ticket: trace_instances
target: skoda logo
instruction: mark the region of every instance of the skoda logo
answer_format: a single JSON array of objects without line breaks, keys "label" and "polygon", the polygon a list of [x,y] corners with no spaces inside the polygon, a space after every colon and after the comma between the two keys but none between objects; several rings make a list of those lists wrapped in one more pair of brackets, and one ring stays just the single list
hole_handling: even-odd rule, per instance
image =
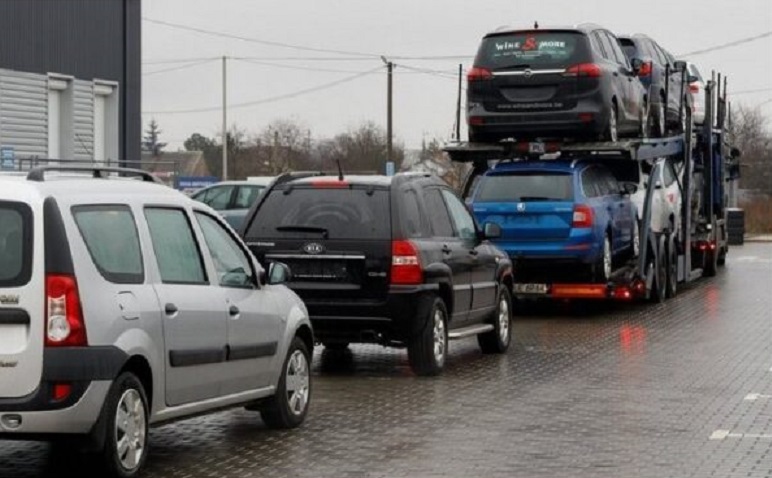
[{"label": "skoda logo", "polygon": [[517,204],[517,211],[520,212],[524,212],[526,209],[526,204],[521,202]]},{"label": "skoda logo", "polygon": [[529,78],[532,76],[533,72],[530,68],[524,70],[524,74],[525,78]]},{"label": "skoda logo", "polygon": [[325,251],[324,247],[320,244],[316,243],[307,243],[303,248],[306,253],[311,254],[319,254]]}]

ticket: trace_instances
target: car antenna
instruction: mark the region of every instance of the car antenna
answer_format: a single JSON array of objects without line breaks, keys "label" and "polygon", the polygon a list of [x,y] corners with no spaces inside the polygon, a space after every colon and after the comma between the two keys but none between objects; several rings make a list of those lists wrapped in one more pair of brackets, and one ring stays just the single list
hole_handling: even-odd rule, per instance
[{"label": "car antenna", "polygon": [[344,180],[344,176],[343,171],[340,160],[339,158],[336,158],[337,168],[338,166],[338,172],[339,174],[338,179],[339,181],[343,181]]},{"label": "car antenna", "polygon": [[535,21],[534,24],[534,29],[537,30],[539,29],[539,25],[538,21]]}]

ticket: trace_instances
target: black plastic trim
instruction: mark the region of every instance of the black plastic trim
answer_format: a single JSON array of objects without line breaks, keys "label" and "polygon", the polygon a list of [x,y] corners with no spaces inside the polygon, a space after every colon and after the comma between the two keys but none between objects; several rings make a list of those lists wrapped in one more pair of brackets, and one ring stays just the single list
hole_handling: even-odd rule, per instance
[{"label": "black plastic trim", "polygon": [[24,310],[20,309],[0,309],[0,325],[30,325],[30,317],[28,313]]},{"label": "black plastic trim", "polygon": [[227,351],[224,346],[223,348],[211,349],[170,350],[169,355],[170,365],[173,367],[183,367],[210,364],[226,362],[227,356]]},{"label": "black plastic trim", "polygon": [[45,268],[47,274],[63,274],[74,275],[74,268],[70,249],[65,227],[60,210],[56,201],[53,197],[47,197],[44,202],[43,214],[44,218]]},{"label": "black plastic trim", "polygon": [[275,341],[267,343],[251,345],[235,346],[229,346],[228,348],[227,361],[235,361],[270,357],[275,355],[278,347],[278,342]]}]

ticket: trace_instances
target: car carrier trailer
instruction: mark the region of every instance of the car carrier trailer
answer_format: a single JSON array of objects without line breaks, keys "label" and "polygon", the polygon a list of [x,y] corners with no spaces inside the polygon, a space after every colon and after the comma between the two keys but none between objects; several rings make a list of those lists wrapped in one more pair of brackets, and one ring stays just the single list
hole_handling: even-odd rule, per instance
[{"label": "car carrier trailer", "polygon": [[[701,277],[715,275],[718,267],[723,265],[729,248],[726,212],[729,201],[726,182],[736,179],[738,168],[735,160],[739,153],[729,148],[725,131],[727,109],[726,90],[721,94],[721,77],[717,81],[711,79],[706,86],[706,115],[703,127],[695,130],[689,109],[681,112],[685,133],[663,138],[608,142],[576,143],[554,142],[512,142],[486,143],[458,142],[447,145],[444,149],[453,162],[469,163],[472,167],[464,182],[462,196],[468,197],[477,177],[500,161],[546,161],[557,158],[581,159],[594,158],[607,164],[628,161],[651,161],[661,158],[671,158],[679,162],[684,170],[678,185],[682,195],[681,226],[678,230],[656,233],[651,229],[652,203],[656,182],[648,181],[641,218],[639,254],[614,270],[608,283],[590,283],[565,281],[556,273],[543,288],[521,282],[514,287],[514,295],[520,298],[647,300],[661,302],[676,295],[679,284],[688,283]],[[656,162],[649,177],[657,178],[663,162]],[[517,277],[518,258],[512,257]]]}]

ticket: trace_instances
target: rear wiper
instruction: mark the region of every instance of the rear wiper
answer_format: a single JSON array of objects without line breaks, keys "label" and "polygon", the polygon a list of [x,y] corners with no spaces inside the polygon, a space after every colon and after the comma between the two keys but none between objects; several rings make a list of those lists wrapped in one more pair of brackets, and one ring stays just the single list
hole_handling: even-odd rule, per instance
[{"label": "rear wiper", "polygon": [[327,238],[329,232],[327,228],[313,226],[293,225],[288,225],[284,226],[280,226],[276,227],[276,230],[282,232],[299,232],[318,233],[322,234],[325,239]]},{"label": "rear wiper", "polygon": [[530,64],[515,64],[513,65],[505,66],[497,68],[494,68],[493,71],[511,70],[514,69],[525,69],[530,68]]},{"label": "rear wiper", "polygon": [[530,196],[526,196],[524,197],[520,197],[519,200],[522,201],[554,201],[558,200],[558,199],[546,197]]}]

